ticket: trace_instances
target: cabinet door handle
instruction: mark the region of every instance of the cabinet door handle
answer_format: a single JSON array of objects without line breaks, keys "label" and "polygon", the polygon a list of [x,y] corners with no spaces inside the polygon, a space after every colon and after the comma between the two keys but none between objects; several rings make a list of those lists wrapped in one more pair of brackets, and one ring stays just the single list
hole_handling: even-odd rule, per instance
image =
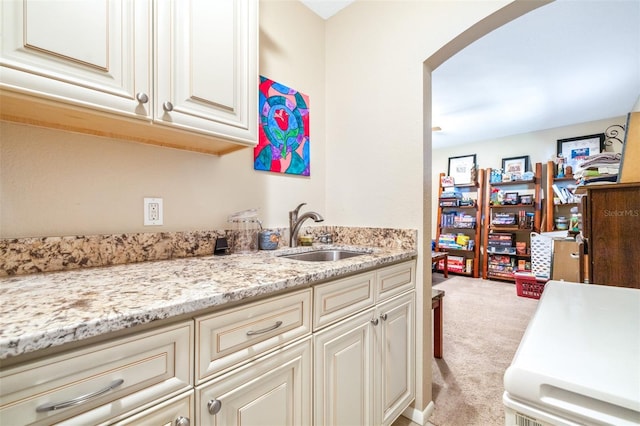
[{"label": "cabinet door handle", "polygon": [[384,313],[380,315],[380,318],[384,321],[386,321],[388,317],[386,313]]},{"label": "cabinet door handle", "polygon": [[168,112],[172,111],[174,107],[172,103],[168,101],[163,103],[163,109],[167,112]]},{"label": "cabinet door handle", "polygon": [[283,323],[282,321],[278,321],[272,326],[270,326],[263,329],[252,331],[254,330],[250,330],[246,332],[246,336],[251,336],[265,333],[276,329],[282,325]]},{"label": "cabinet door handle", "polygon": [[78,405],[105,394],[123,384],[124,380],[122,379],[118,379],[113,381],[106,387],[95,392],[88,394],[80,396],[71,400],[66,401],[57,403],[49,403],[41,405],[36,408],[36,412],[43,412],[52,411],[73,406]]},{"label": "cabinet door handle", "polygon": [[376,326],[380,323],[379,322],[378,318],[373,318],[371,321],[371,323],[375,326]]},{"label": "cabinet door handle", "polygon": [[175,420],[174,425],[177,426],[190,426],[190,420],[188,417],[180,416]]},{"label": "cabinet door handle", "polygon": [[136,99],[139,103],[144,104],[146,104],[149,100],[148,95],[142,92],[140,92],[136,94]]},{"label": "cabinet door handle", "polygon": [[207,404],[208,412],[212,415],[216,415],[221,409],[222,405],[222,401],[221,401],[217,399],[213,399],[215,400],[210,400]]}]

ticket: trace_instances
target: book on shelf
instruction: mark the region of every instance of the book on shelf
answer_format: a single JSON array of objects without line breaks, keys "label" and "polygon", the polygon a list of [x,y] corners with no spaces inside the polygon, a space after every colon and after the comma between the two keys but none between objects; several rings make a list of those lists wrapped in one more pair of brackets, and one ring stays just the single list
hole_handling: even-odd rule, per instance
[{"label": "book on shelf", "polygon": [[490,254],[498,254],[515,255],[516,253],[516,248],[511,246],[507,247],[503,247],[489,246],[486,251]]},{"label": "book on shelf", "polygon": [[553,184],[552,186],[553,190],[556,195],[556,196],[560,201],[563,205],[564,204],[567,202],[565,196],[565,195],[558,185],[557,184]]},{"label": "book on shelf", "polygon": [[440,235],[438,241],[438,248],[448,249],[463,250],[472,250],[475,246],[475,242],[468,236],[464,234],[458,234],[444,233]]},{"label": "book on shelf", "polygon": [[554,198],[558,200],[561,204],[574,203],[578,201],[574,192],[576,187],[577,186],[571,186],[561,187],[554,183],[552,186],[555,196]]},{"label": "book on shelf", "polygon": [[476,217],[467,214],[455,212],[448,212],[446,213],[442,213],[441,218],[440,226],[443,227],[459,228],[464,229],[474,229],[476,226]]}]

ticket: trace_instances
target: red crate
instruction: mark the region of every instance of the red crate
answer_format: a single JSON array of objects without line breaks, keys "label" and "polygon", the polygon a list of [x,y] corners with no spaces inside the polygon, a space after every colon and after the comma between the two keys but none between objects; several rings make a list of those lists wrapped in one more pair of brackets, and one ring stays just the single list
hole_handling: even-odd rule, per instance
[{"label": "red crate", "polygon": [[541,297],[545,284],[549,279],[538,278],[529,271],[525,272],[518,272],[514,273],[516,284],[517,295],[521,297],[525,297],[537,299]]}]

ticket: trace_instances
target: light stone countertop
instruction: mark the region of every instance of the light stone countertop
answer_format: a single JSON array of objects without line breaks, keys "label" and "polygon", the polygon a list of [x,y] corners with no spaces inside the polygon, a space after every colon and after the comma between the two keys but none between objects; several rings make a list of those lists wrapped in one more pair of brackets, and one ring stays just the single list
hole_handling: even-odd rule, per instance
[{"label": "light stone countertop", "polygon": [[[250,254],[197,257],[19,276],[0,277],[0,360],[124,329],[154,321],[197,312],[232,302],[246,300],[287,289],[303,288],[313,283],[368,269],[411,259],[417,255],[415,250],[333,245],[282,249],[274,251],[261,251]],[[366,254],[334,262],[304,262],[278,257],[279,254],[306,251],[320,248],[339,248],[371,252]]]}]

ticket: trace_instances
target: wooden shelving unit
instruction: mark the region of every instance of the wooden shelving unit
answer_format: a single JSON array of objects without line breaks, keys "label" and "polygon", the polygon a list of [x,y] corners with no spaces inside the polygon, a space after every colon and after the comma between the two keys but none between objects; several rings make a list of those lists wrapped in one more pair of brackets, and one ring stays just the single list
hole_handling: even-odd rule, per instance
[{"label": "wooden shelving unit", "polygon": [[580,207],[580,201],[563,202],[555,203],[553,198],[558,198],[553,188],[555,184],[559,189],[565,188],[569,185],[575,185],[576,179],[572,177],[565,177],[559,178],[555,177],[555,163],[552,161],[547,162],[545,192],[546,190],[545,220],[541,229],[545,232],[561,230],[556,227],[555,219],[562,216],[569,219],[571,215],[570,209],[573,207]]},{"label": "wooden shelving unit", "polygon": [[[447,252],[449,261],[448,272],[478,278],[480,274],[480,251],[482,220],[482,208],[484,201],[484,192],[485,170],[477,170],[477,182],[469,185],[459,185],[444,188],[439,184],[436,237],[436,251]],[[475,199],[475,204],[471,206],[454,206],[442,207],[440,201],[443,191],[456,189],[465,197]],[[442,234],[462,234],[475,242],[472,250],[440,246],[440,242]],[[475,227],[466,229],[461,223],[456,223],[449,220],[454,215],[459,216],[466,215],[475,217]],[[459,258],[464,259],[464,271],[458,270],[453,263]],[[467,263],[470,259],[473,263],[472,267],[467,267]],[[440,173],[440,183],[446,174]]]},{"label": "wooden shelving unit", "polygon": [[[541,226],[541,198],[542,164],[536,163],[534,169],[534,177],[530,180],[491,182],[489,178],[486,179],[485,190],[483,237],[483,245],[484,255],[482,263],[482,278],[487,279],[514,281],[513,273],[521,268],[520,262],[531,263],[530,246],[530,232],[540,232]],[[491,195],[495,190],[509,192],[516,192],[520,195],[529,195],[533,196],[532,203],[508,205],[493,204]],[[497,219],[502,213],[509,216],[515,215],[516,223],[511,225],[496,224]],[[525,253],[519,253],[516,247],[516,243],[526,243]],[[491,169],[486,169],[486,177],[491,176]],[[534,216],[529,221],[526,214],[527,214]],[[493,244],[503,244],[499,248]],[[522,214],[525,220],[520,219]],[[530,222],[530,226],[526,225]]]}]

